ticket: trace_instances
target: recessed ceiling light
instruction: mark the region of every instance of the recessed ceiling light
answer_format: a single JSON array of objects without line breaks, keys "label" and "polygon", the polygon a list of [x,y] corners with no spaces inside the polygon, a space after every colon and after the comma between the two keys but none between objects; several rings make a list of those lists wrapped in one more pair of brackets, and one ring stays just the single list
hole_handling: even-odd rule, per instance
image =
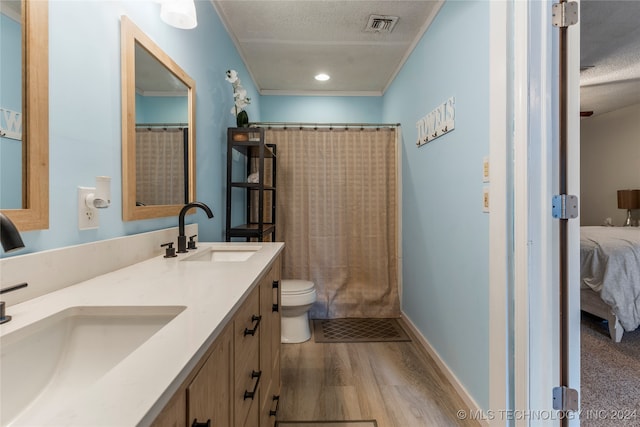
[{"label": "recessed ceiling light", "polygon": [[324,73],[321,73],[315,76],[315,78],[316,80],[321,81],[326,81],[330,79],[330,77],[329,75]]}]

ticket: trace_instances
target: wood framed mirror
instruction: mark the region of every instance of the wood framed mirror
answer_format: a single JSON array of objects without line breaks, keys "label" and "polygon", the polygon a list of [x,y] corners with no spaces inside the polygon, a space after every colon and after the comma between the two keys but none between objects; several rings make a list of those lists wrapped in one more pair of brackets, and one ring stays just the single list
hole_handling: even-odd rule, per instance
[{"label": "wood framed mirror", "polygon": [[128,221],[171,216],[177,216],[181,208],[187,203],[195,200],[195,81],[126,16],[121,16],[122,147],[122,174],[123,220]]},{"label": "wood framed mirror", "polygon": [[[1,192],[16,192],[17,206],[11,203],[0,202],[0,208],[5,215],[11,219],[20,231],[47,229],[49,225],[49,149],[48,46],[48,0],[23,0],[11,2],[3,2],[3,16],[5,7],[15,6],[16,15],[15,20],[21,24],[16,39],[20,39],[21,60],[16,62],[21,63],[21,82],[15,82],[14,87],[21,87],[21,111],[13,113],[22,115],[20,120],[12,120],[13,125],[3,122],[3,128],[8,128],[16,134],[14,141],[21,146],[14,162],[22,166],[20,172],[16,172],[15,176],[3,176]],[[9,26],[3,26],[3,32]],[[4,51],[2,57],[7,58]],[[1,143],[6,144],[3,137]]]}]

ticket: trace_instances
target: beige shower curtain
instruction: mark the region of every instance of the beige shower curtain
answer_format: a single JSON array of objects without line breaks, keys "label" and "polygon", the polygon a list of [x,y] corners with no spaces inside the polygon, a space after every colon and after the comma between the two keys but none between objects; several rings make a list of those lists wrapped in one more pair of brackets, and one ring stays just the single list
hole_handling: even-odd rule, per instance
[{"label": "beige shower curtain", "polygon": [[184,133],[184,128],[137,128],[136,133],[136,202],[145,205],[160,205],[185,204]]},{"label": "beige shower curtain", "polygon": [[310,318],[375,317],[396,317],[400,315],[397,276],[398,271],[396,130],[387,128],[377,129],[273,129],[267,131],[266,142],[277,144],[277,209],[276,222],[277,240],[286,243],[283,264],[283,278],[312,280],[315,284],[318,294],[317,301],[310,313]]}]

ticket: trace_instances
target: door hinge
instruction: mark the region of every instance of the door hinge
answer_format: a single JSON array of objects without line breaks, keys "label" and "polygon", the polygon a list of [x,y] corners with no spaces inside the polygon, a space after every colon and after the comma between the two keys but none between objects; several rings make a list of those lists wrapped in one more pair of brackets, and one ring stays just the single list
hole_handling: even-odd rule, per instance
[{"label": "door hinge", "polygon": [[554,218],[561,219],[570,219],[577,218],[579,213],[579,204],[578,197],[574,195],[554,195],[552,201],[552,214]]},{"label": "door hinge", "polygon": [[578,411],[578,400],[578,391],[574,389],[563,386],[553,387],[553,409],[563,411]]},{"label": "door hinge", "polygon": [[578,23],[578,16],[579,6],[577,2],[562,2],[553,4],[552,9],[552,25],[555,27],[565,28]]}]

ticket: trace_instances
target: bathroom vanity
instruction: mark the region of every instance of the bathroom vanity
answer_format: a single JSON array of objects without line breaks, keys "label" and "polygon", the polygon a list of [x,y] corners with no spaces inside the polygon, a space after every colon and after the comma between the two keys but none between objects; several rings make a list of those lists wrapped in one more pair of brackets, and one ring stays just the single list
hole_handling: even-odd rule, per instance
[{"label": "bathroom vanity", "polygon": [[157,427],[172,426],[212,427],[217,426],[256,427],[274,426],[279,402],[280,378],[280,260],[278,256],[269,269],[267,273],[251,291],[233,317],[186,378],[152,425]]},{"label": "bathroom vanity", "polygon": [[[14,319],[0,327],[2,346],[2,391],[0,425],[114,426],[118,425],[262,427],[274,425],[280,386],[280,255],[283,243],[199,243],[197,249],[173,258],[164,258],[157,249],[152,258],[16,303],[8,303],[7,311]],[[14,258],[1,261],[10,277],[15,269],[24,270],[24,265],[34,265],[33,260]],[[26,255],[48,257],[34,271],[50,265],[51,253]],[[29,279],[29,288],[38,288],[38,273]],[[77,247],[70,249],[90,255],[100,251]],[[115,247],[113,242],[100,243]]]}]

